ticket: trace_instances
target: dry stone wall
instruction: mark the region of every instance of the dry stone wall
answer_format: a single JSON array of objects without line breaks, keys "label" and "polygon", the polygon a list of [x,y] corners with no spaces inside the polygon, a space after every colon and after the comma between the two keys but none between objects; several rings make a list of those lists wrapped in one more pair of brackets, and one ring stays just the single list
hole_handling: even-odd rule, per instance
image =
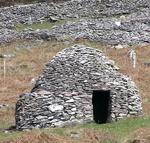
[{"label": "dry stone wall", "polygon": [[134,82],[128,77],[120,73],[118,68],[113,61],[109,60],[101,51],[82,45],[77,45],[63,50],[56,55],[46,66],[45,70],[39,77],[31,93],[26,93],[21,95],[16,105],[16,129],[22,129],[38,127],[38,128],[45,127],[61,127],[66,125],[77,124],[81,124],[89,122],[93,122],[93,115],[92,94],[93,90],[110,90],[110,103],[108,121],[116,121],[120,119],[125,117],[136,116],[142,115],[142,103],[140,95],[138,90]]},{"label": "dry stone wall", "polygon": [[[68,37],[73,40],[80,38],[85,38],[93,41],[97,41],[107,43],[113,45],[117,45],[119,44],[124,45],[145,44],[150,43],[150,14],[150,0],[115,0],[111,1],[95,0],[73,0],[58,4],[54,3],[46,4],[48,3],[43,3],[27,5],[21,5],[12,7],[0,8],[0,43],[7,42],[20,39],[24,40],[27,39],[38,39],[49,40],[53,39],[57,40],[64,39],[64,37]],[[52,22],[57,21],[64,19],[69,21],[68,19],[72,20],[72,17],[74,22],[68,22],[55,28],[49,29],[39,30],[41,29],[33,30],[27,30],[20,32],[16,32],[16,24],[18,23],[30,25],[33,23],[41,23],[44,21]]]},{"label": "dry stone wall", "polygon": [[71,40],[69,39],[74,40],[82,38],[88,39],[91,41],[96,41],[109,44],[112,45],[120,45],[118,44],[125,45],[126,45],[148,44],[150,41],[150,26],[149,26],[143,22],[139,23],[133,20],[128,20],[130,21],[124,20],[120,20],[120,24],[119,26],[115,23],[117,23],[116,19],[109,19],[105,18],[107,19],[103,19],[91,20],[92,19],[86,20],[80,20],[77,22],[67,22],[64,24],[60,26],[56,26],[50,29],[40,30],[35,30],[37,31],[31,30],[26,30],[22,32],[16,32],[15,30],[3,29],[0,30],[0,43],[7,42],[9,42],[15,39],[30,40],[36,39],[49,40],[56,40],[60,41]]},{"label": "dry stone wall", "polygon": [[71,0],[73,1],[69,1],[58,4],[54,3],[46,4],[48,3],[44,3],[25,5],[20,5],[12,7],[0,8],[0,20],[3,24],[3,22],[7,22],[12,23],[10,22],[28,23],[28,19],[30,15],[34,24],[35,23],[48,17],[51,16],[57,17],[57,19],[76,18],[88,17],[89,18],[100,18],[105,16],[109,17],[109,16],[126,14],[130,14],[135,13],[138,11],[139,14],[142,14],[142,12],[149,11],[150,5],[150,4],[149,0],[116,0],[110,1],[104,0]]},{"label": "dry stone wall", "polygon": [[111,18],[113,19],[108,19],[88,20],[81,20],[77,22],[69,22],[64,24],[60,26],[56,26],[53,28],[49,30],[33,31],[27,32],[29,31],[23,32],[19,35],[23,35],[24,39],[38,39],[49,40],[53,38],[53,39],[60,40],[64,41],[64,39],[78,39],[83,38],[88,39],[92,41],[96,41],[109,44],[112,45],[119,45],[117,44],[126,45],[132,45],[144,43],[149,43],[150,41],[150,27],[143,23],[140,24],[133,20],[129,21],[124,20],[120,20],[121,25],[120,23],[119,27],[116,23],[116,19]]}]

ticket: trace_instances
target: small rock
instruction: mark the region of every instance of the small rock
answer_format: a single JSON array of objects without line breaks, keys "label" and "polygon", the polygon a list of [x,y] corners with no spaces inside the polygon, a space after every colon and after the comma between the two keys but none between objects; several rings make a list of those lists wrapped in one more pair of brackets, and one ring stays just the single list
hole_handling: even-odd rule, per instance
[{"label": "small rock", "polygon": [[121,26],[121,21],[115,21],[115,25],[117,26]]},{"label": "small rock", "polygon": [[123,46],[119,44],[120,45],[115,46],[115,49],[123,49],[124,47]]},{"label": "small rock", "polygon": [[54,126],[59,127],[63,127],[64,126],[64,122],[62,121],[57,122],[53,123]]},{"label": "small rock", "polygon": [[149,143],[149,141],[145,139],[134,139],[134,140],[130,142],[132,143]]},{"label": "small rock", "polygon": [[76,108],[72,108],[71,111],[76,111],[77,109]]},{"label": "small rock", "polygon": [[71,138],[79,139],[81,137],[80,133],[76,132],[71,132],[70,135]]},{"label": "small rock", "polygon": [[0,58],[14,58],[16,56],[13,54],[0,54]]},{"label": "small rock", "polygon": [[58,20],[56,17],[50,16],[48,20],[50,22],[57,22]]},{"label": "small rock", "polygon": [[10,132],[6,130],[6,131],[3,132],[7,134]]},{"label": "small rock", "polygon": [[51,105],[48,107],[50,111],[54,112],[57,111],[62,111],[64,107],[62,105],[54,104],[52,105]]},{"label": "small rock", "polygon": [[67,100],[66,103],[70,103],[74,102],[74,99],[69,99],[71,100]]}]

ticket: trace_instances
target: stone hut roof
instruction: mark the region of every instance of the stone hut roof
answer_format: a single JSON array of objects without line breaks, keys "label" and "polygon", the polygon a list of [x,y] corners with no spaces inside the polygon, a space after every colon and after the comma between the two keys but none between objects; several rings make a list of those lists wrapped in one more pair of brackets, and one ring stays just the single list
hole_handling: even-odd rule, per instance
[{"label": "stone hut roof", "polygon": [[96,89],[106,88],[109,89],[111,85],[119,84],[120,86],[124,86],[125,84],[125,80],[126,82],[130,79],[128,77],[121,74],[118,71],[119,68],[114,64],[114,61],[108,59],[102,52],[102,51],[82,45],[76,45],[70,48],[67,48],[58,53],[46,66],[46,67],[43,73],[39,78],[36,83],[33,89],[33,92],[37,90],[42,89],[56,93],[56,92],[69,91],[88,91]]},{"label": "stone hut roof", "polygon": [[[110,96],[109,102],[108,106],[107,121],[116,121],[120,119],[125,117],[142,115],[142,103],[140,95],[138,90],[134,82],[128,77],[118,72],[118,67],[114,63],[114,61],[110,60],[99,50],[89,47],[82,45],[76,45],[69,48],[67,48],[59,52],[46,66],[45,70],[39,77],[31,93],[22,94],[17,102],[16,107],[16,125],[17,129],[31,128],[38,127],[53,127],[62,126],[74,123],[84,123],[95,120],[95,113],[92,112],[97,112],[97,109],[94,111],[98,104],[103,105],[106,100],[102,101],[103,99],[98,98],[104,96],[100,95],[94,99],[93,91],[101,91],[98,93],[106,94]],[[95,106],[93,102],[97,102]],[[97,98],[99,101],[95,101]]]}]

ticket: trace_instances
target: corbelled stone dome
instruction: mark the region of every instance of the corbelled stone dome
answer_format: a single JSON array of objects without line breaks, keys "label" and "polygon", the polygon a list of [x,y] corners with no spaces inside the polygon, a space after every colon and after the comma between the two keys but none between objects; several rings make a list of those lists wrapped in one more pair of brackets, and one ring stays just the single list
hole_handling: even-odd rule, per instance
[{"label": "corbelled stone dome", "polygon": [[77,45],[70,48],[65,49],[56,55],[55,57],[46,67],[43,74],[40,76],[33,90],[34,91],[41,89],[47,90],[56,93],[56,92],[71,91],[90,91],[96,88],[101,88],[105,86],[109,87],[108,82],[116,81],[116,82],[120,81],[124,78],[126,78],[126,77],[116,71],[119,69],[115,66],[113,61],[111,61],[106,57],[104,55],[101,51],[81,45]]},{"label": "corbelled stone dome", "polygon": [[141,98],[138,90],[136,86],[132,80],[128,77],[118,72],[118,67],[102,53],[102,51],[82,45],[76,45],[72,47],[64,49],[60,52],[47,64],[45,69],[37,81],[31,93],[26,93],[21,95],[16,105],[16,125],[17,129],[31,128],[38,127],[51,127],[62,126],[74,123],[84,123],[89,122],[93,120],[98,123],[105,123],[111,121],[116,121],[121,118],[132,116],[142,115],[142,107]]}]

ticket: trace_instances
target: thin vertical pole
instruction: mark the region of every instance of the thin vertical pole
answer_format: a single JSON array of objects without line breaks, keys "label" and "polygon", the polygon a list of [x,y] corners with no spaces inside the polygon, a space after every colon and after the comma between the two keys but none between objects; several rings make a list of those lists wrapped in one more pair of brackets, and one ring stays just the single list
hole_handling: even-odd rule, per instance
[{"label": "thin vertical pole", "polygon": [[3,72],[4,82],[4,86],[5,88],[6,78],[6,61],[4,57],[3,64]]}]

